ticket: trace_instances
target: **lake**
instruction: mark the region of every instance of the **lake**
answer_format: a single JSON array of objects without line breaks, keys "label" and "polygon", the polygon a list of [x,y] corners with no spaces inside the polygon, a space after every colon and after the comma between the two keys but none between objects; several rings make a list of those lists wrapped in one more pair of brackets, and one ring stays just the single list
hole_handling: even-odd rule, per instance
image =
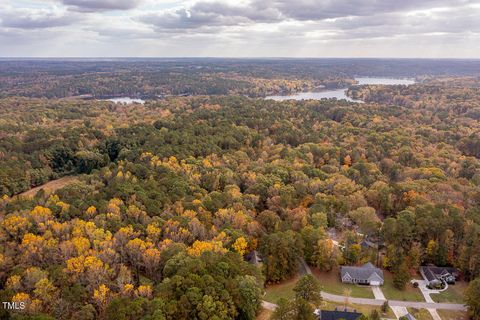
[{"label": "lake", "polygon": [[144,104],[145,102],[145,100],[132,98],[128,97],[120,97],[118,98],[106,99],[106,101],[110,101],[116,103],[128,104],[137,103]]},{"label": "lake", "polygon": [[392,78],[370,77],[355,77],[355,81],[356,79],[358,81],[358,85],[410,85],[415,83],[415,79],[406,78],[402,78],[400,79],[396,78]]},{"label": "lake", "polygon": [[356,102],[360,103],[364,102],[360,100],[355,100],[351,98],[346,95],[346,89],[337,89],[333,90],[329,90],[314,92],[301,92],[291,95],[280,95],[266,96],[265,99],[271,99],[276,101],[295,100],[305,100],[312,99],[317,100],[326,99],[330,99],[334,98],[338,100],[344,99],[351,102]]},{"label": "lake", "polygon": [[[364,102],[360,100],[356,100],[351,98],[346,95],[347,88],[340,89],[328,90],[323,91],[313,92],[301,92],[291,95],[278,95],[266,96],[265,99],[271,99],[276,101],[295,100],[305,100],[312,99],[317,100],[326,99],[330,99],[334,98],[338,100],[344,99],[350,102],[362,103]],[[408,85],[416,83],[413,79],[398,79],[392,78],[370,77],[357,77],[354,79],[358,81],[358,85]]]}]

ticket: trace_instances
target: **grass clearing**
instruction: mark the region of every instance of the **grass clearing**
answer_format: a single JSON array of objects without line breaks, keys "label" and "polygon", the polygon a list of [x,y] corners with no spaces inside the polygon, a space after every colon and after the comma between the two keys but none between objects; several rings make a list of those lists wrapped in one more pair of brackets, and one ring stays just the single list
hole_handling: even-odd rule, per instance
[{"label": "grass clearing", "polygon": [[351,290],[351,297],[362,298],[374,298],[374,294],[369,286],[363,286],[352,284],[345,284],[341,282],[339,269],[337,268],[329,272],[322,272],[315,268],[311,268],[313,273],[320,282],[323,291],[327,292],[332,294],[343,295],[345,290]]},{"label": "grass clearing", "polygon": [[384,270],[384,276],[385,280],[384,284],[381,288],[385,296],[389,300],[412,301],[424,302],[425,300],[419,288],[414,288],[411,283],[407,283],[405,290],[399,290],[393,286],[393,274],[389,272]]},{"label": "grass clearing", "polygon": [[459,281],[453,285],[449,285],[449,287],[444,291],[438,294],[430,294],[431,298],[436,302],[441,303],[439,302],[446,303],[464,303],[463,294],[468,285],[468,283],[464,281]]},{"label": "grass clearing", "polygon": [[285,298],[290,300],[294,298],[295,293],[293,289],[296,283],[300,277],[298,275],[290,279],[277,284],[268,285],[266,289],[265,288],[266,293],[263,300],[273,303],[277,303],[281,298]]}]

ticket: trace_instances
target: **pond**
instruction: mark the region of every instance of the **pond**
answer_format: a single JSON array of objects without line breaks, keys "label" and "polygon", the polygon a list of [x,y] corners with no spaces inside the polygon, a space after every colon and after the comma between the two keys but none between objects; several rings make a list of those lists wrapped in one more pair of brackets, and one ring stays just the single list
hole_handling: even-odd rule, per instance
[{"label": "pond", "polygon": [[[292,100],[304,100],[313,99],[317,100],[326,99],[330,99],[334,98],[338,100],[344,99],[350,102],[362,103],[364,102],[360,100],[356,100],[351,98],[346,95],[347,88],[343,88],[341,89],[327,90],[315,92],[301,92],[291,95],[278,95],[266,96],[265,99],[269,99],[277,101]],[[359,85],[409,85],[415,83],[414,79],[400,79],[392,78],[370,77],[356,77],[355,80],[357,80]]]}]

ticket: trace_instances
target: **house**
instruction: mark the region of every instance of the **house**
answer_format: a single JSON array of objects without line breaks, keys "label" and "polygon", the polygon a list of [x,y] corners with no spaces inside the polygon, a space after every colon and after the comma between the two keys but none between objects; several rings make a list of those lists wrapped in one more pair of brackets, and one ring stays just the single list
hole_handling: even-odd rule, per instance
[{"label": "house", "polygon": [[362,315],[361,313],[356,312],[356,310],[352,311],[347,311],[347,309],[343,310],[344,311],[337,310],[337,309],[333,311],[323,310],[318,309],[314,311],[315,314],[319,320],[355,320],[359,319]]},{"label": "house", "polygon": [[360,242],[360,246],[364,249],[371,249],[369,248],[376,249],[377,247],[377,245],[371,241],[366,238],[365,238]]},{"label": "house", "polygon": [[342,266],[340,270],[341,275],[341,279],[343,283],[351,283],[371,285],[384,285],[384,275],[382,270],[376,267],[371,263],[369,262],[360,267],[350,266]]},{"label": "house", "polygon": [[250,263],[254,265],[258,265],[263,261],[261,256],[255,249],[244,256],[244,259]]},{"label": "house", "polygon": [[422,276],[428,283],[428,285],[435,287],[445,282],[449,284],[454,284],[458,276],[458,272],[457,269],[448,267],[426,266],[420,266],[420,272]]}]

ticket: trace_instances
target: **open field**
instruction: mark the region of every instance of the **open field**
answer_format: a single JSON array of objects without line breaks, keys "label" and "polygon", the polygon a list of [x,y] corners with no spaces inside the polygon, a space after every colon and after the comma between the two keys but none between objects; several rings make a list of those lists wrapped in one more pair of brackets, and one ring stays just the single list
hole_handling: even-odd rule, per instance
[{"label": "open field", "polygon": [[463,293],[469,284],[463,281],[459,281],[454,285],[449,285],[448,289],[438,294],[432,294],[430,295],[432,299],[436,302],[459,303],[463,303]]},{"label": "open field", "polygon": [[415,288],[409,283],[407,283],[405,290],[399,290],[393,286],[393,276],[389,271],[384,271],[385,283],[381,288],[385,296],[389,300],[412,301],[425,301],[425,300],[419,288]]},{"label": "open field", "polygon": [[78,181],[78,177],[74,176],[67,176],[63,177],[49,182],[39,186],[33,188],[20,194],[20,196],[29,197],[34,197],[39,190],[44,189],[45,192],[49,193],[54,192],[59,189],[65,187],[65,186],[74,182]]},{"label": "open field", "polygon": [[312,268],[312,272],[317,278],[320,282],[323,291],[330,293],[339,295],[343,295],[345,290],[351,290],[350,297],[367,298],[374,298],[373,292],[370,287],[351,284],[345,284],[341,282],[339,274],[339,269],[337,268],[329,272],[320,272],[317,268]]}]

